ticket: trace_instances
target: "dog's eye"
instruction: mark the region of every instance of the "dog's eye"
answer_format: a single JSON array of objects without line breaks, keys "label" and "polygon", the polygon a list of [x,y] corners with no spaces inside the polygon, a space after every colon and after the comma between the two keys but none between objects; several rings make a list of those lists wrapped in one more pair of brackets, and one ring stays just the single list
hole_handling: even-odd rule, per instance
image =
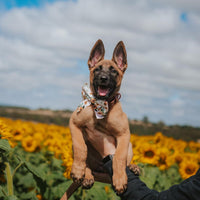
[{"label": "dog's eye", "polygon": [[94,71],[95,72],[93,73],[98,72],[102,70],[102,66],[97,67]]},{"label": "dog's eye", "polygon": [[112,66],[110,66],[109,69],[111,71],[115,68]]},{"label": "dog's eye", "polygon": [[110,66],[109,71],[110,69],[110,72],[114,75],[118,75],[117,69],[116,71],[113,66]]},{"label": "dog's eye", "polygon": [[95,70],[99,71],[102,70],[102,66],[100,66],[102,65],[98,66]]}]

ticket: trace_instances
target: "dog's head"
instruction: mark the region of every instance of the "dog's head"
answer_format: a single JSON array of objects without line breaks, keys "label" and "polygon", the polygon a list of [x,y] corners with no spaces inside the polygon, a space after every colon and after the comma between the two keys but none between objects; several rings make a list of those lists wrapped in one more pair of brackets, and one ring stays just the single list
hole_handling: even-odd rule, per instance
[{"label": "dog's head", "polygon": [[125,47],[122,41],[119,42],[116,46],[114,50],[112,60],[104,60],[104,57],[105,51],[103,42],[99,39],[92,48],[88,62],[89,69],[90,71],[90,87],[94,95],[95,96],[99,99],[108,100],[115,96],[119,90],[123,76],[124,73],[127,68],[127,56]]}]

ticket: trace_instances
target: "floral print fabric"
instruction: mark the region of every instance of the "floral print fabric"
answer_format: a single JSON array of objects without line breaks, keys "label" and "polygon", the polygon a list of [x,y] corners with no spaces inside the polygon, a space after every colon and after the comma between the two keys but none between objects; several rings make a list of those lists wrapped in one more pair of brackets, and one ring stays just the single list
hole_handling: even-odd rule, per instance
[{"label": "floral print fabric", "polygon": [[77,109],[78,114],[82,109],[83,109],[91,105],[93,106],[95,114],[97,119],[103,119],[107,114],[109,109],[108,104],[109,103],[105,100],[100,100],[95,98],[90,89],[90,88],[87,83],[85,83],[82,88],[82,94],[83,100],[79,105]]}]

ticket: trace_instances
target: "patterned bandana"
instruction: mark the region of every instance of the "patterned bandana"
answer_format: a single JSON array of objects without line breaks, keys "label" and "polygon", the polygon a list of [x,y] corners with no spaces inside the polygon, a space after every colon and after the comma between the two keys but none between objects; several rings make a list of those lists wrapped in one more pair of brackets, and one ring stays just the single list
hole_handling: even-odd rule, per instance
[{"label": "patterned bandana", "polygon": [[100,100],[95,98],[92,93],[90,89],[90,88],[87,83],[85,83],[82,88],[82,94],[83,100],[79,105],[77,109],[78,114],[82,109],[91,105],[93,106],[95,114],[97,119],[103,119],[107,114],[109,109],[108,104],[109,103],[105,100]]}]

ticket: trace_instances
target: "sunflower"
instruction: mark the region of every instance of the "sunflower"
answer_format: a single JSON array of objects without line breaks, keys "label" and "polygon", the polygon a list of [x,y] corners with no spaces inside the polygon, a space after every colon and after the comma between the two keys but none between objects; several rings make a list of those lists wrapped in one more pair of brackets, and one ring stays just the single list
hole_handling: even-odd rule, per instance
[{"label": "sunflower", "polygon": [[3,139],[8,139],[12,138],[12,133],[11,135],[10,130],[5,123],[1,120],[0,121],[0,138]]},{"label": "sunflower", "polygon": [[195,175],[197,171],[199,168],[199,167],[198,163],[192,160],[185,160],[180,164],[179,173],[180,173],[182,178],[185,179],[189,178],[190,176]]},{"label": "sunflower", "polygon": [[23,137],[23,133],[19,130],[17,130],[13,132],[13,136],[14,140],[19,141],[21,141]]},{"label": "sunflower", "polygon": [[172,154],[177,153],[175,152],[180,152],[182,148],[181,149],[177,147],[177,143],[175,142],[173,138],[166,138],[165,140],[165,144],[163,146],[167,147],[171,153]]},{"label": "sunflower", "polygon": [[196,151],[200,150],[200,143],[197,143],[193,141],[190,141],[188,145],[189,145],[190,149],[195,152],[198,152]]},{"label": "sunflower", "polygon": [[38,194],[36,196],[38,200],[42,200],[42,195]]},{"label": "sunflower", "polygon": [[183,152],[181,153],[177,151],[176,151],[173,155],[175,163],[180,164],[183,160]]},{"label": "sunflower", "polygon": [[37,132],[32,136],[33,138],[33,140],[37,142],[37,146],[41,148],[42,148],[42,144],[44,140],[43,134],[39,132]]},{"label": "sunflower", "polygon": [[174,145],[176,145],[176,148],[179,149],[180,152],[184,152],[187,146],[188,146],[187,142],[186,142],[182,140],[174,140]]},{"label": "sunflower", "polygon": [[189,160],[187,161],[192,160],[196,162],[197,162],[198,158],[198,154],[196,153],[184,152],[183,157],[184,155],[184,160]]},{"label": "sunflower", "polygon": [[161,145],[164,141],[164,137],[162,133],[161,132],[157,132],[154,137],[154,143],[156,144],[161,143]]},{"label": "sunflower", "polygon": [[156,146],[153,144],[145,143],[147,144],[145,144],[142,146],[141,144],[140,155],[141,153],[140,157],[141,155],[140,161],[144,163],[155,165],[156,164],[158,159],[156,151]]},{"label": "sunflower", "polygon": [[30,136],[28,136],[22,140],[22,145],[25,150],[25,151],[30,152],[34,152],[37,148],[38,147],[37,142],[36,140],[32,140],[34,139]]},{"label": "sunflower", "polygon": [[62,156],[63,164],[64,167],[65,165],[66,170],[63,175],[67,178],[70,179],[70,174],[73,162],[72,154],[72,150],[70,149],[64,149]]},{"label": "sunflower", "polygon": [[109,194],[110,192],[110,187],[108,185],[104,186],[104,187],[106,194]]},{"label": "sunflower", "polygon": [[172,156],[171,157],[171,153],[168,148],[165,147],[161,148],[158,150],[158,158],[159,156],[157,166],[158,166],[160,170],[164,170],[170,167],[174,162],[174,160]]},{"label": "sunflower", "polygon": [[199,166],[200,164],[200,149],[197,153],[197,158]]}]

